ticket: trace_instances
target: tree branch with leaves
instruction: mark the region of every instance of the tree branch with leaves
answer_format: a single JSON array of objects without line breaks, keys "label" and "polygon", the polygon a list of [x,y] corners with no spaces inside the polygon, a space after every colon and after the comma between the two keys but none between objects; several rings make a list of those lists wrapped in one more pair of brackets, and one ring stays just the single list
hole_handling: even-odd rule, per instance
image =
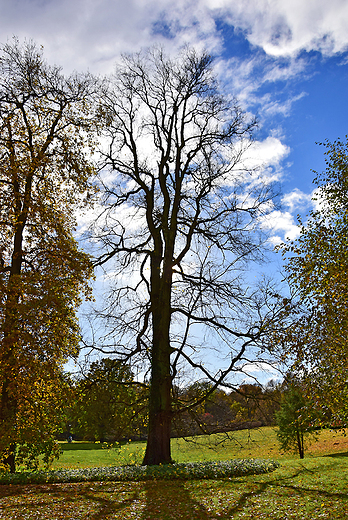
[{"label": "tree branch with leaves", "polygon": [[[78,246],[73,234],[76,223],[74,213],[93,189],[90,182],[94,174],[94,167],[91,158],[96,128],[92,103],[96,82],[88,75],[75,75],[65,78],[59,68],[50,66],[45,62],[42,52],[33,42],[26,42],[22,45],[15,39],[1,48],[0,60],[0,244],[0,451],[4,465],[14,472],[16,453],[23,462],[20,450],[29,443],[38,457],[40,452],[35,447],[45,439],[52,439],[58,424],[57,393],[64,392],[61,375],[63,363],[71,356],[77,355],[80,334],[76,313],[82,295],[89,296],[88,280],[93,274],[91,260]],[[40,407],[46,411],[39,416],[35,388],[40,388]]]}]

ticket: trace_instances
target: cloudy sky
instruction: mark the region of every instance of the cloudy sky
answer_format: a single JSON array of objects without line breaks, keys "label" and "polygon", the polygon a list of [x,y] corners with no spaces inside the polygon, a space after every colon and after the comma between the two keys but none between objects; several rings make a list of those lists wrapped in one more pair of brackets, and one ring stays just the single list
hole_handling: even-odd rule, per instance
[{"label": "cloudy sky", "polygon": [[44,52],[48,61],[62,66],[65,72],[89,70],[97,74],[111,73],[121,53],[137,51],[154,44],[161,44],[169,54],[174,54],[185,44],[205,49],[216,56],[216,71],[224,87],[238,97],[244,109],[256,115],[260,124],[252,154],[249,158],[250,165],[259,165],[281,185],[282,208],[271,216],[274,243],[288,237],[293,238],[297,235],[296,214],[306,214],[311,208],[310,197],[313,190],[313,170],[321,171],[325,167],[322,147],[315,144],[326,139],[331,141],[348,134],[348,106],[347,97],[348,75],[348,0],[206,0],[62,0],[0,0],[0,43],[4,43],[15,35],[22,39],[32,39],[44,46]]},{"label": "cloudy sky", "polygon": [[283,209],[272,216],[274,241],[297,235],[296,213],[306,213],[310,208],[310,195],[313,189],[313,170],[321,171],[324,167],[323,149],[315,143],[327,139],[332,140],[346,136],[348,115],[347,91],[348,81],[348,2],[343,0],[210,0],[70,0],[0,0],[0,42],[4,43],[15,35],[22,39],[32,39],[44,46],[45,55],[49,62],[61,65],[67,73],[74,70],[105,74],[112,72],[120,53],[136,51],[154,44],[161,44],[168,53],[175,53],[184,43],[206,49],[216,56],[216,67],[221,81],[227,89],[238,97],[244,109],[257,115],[260,124],[251,164],[261,163],[281,184]]}]

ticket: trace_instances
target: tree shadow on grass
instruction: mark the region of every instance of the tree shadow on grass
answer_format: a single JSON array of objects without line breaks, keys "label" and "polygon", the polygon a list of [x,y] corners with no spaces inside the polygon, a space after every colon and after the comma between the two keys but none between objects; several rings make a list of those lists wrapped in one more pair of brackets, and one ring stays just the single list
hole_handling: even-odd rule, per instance
[{"label": "tree shadow on grass", "polygon": [[[214,488],[210,489],[210,497],[209,506],[205,507],[194,495],[194,489],[187,489],[183,482],[145,482],[146,498],[146,503],[140,520],[229,520],[241,514],[251,512],[251,508],[271,491],[272,494],[288,497],[291,503],[293,496],[297,494],[306,498],[314,498],[318,497],[328,503],[337,500],[344,503],[348,503],[348,497],[346,493],[332,492],[321,489],[315,489],[305,486],[291,484],[291,479],[295,478],[312,471],[304,467],[289,476],[282,478],[270,478],[266,481],[251,481],[247,482],[243,479],[221,480],[221,486],[224,490],[224,496],[217,507],[210,501],[219,498],[214,493]],[[233,506],[227,505],[233,499]],[[232,486],[229,491],[229,483]]]},{"label": "tree shadow on grass", "polygon": [[[216,481],[181,481],[111,482],[94,482],[75,484],[54,484],[22,486],[0,486],[0,497],[6,512],[6,501],[12,507],[0,518],[9,519],[15,518],[20,519],[33,518],[32,512],[37,520],[49,518],[54,520],[58,519],[71,520],[78,518],[92,520],[122,519],[153,520],[225,520],[234,518],[241,514],[253,513],[254,507],[259,508],[268,503],[273,495],[281,504],[283,496],[289,505],[300,496],[305,500],[319,498],[328,504],[339,501],[344,509],[348,503],[348,497],[346,493],[326,491],[323,486],[314,487],[294,483],[294,479],[309,473],[314,475],[318,472],[304,466],[284,476],[268,475],[264,481],[258,477]],[[274,511],[275,515],[280,515],[282,511]],[[219,490],[223,493],[220,499]]]},{"label": "tree shadow on grass", "polygon": [[128,483],[110,482],[106,483],[92,482],[78,483],[28,485],[0,486],[0,518],[6,520],[15,518],[21,520],[29,518],[58,520],[72,520],[78,518],[93,520],[103,520],[115,515],[121,514],[115,518],[123,518],[123,511],[139,501],[139,486],[134,483]]},{"label": "tree shadow on grass", "polygon": [[326,457],[337,458],[348,457],[348,452],[343,452],[339,453],[334,453],[326,455],[325,455]]},{"label": "tree shadow on grass", "polygon": [[[192,495],[185,487],[182,481],[177,480],[175,481],[149,481],[137,483],[137,491],[125,498],[111,501],[107,497],[87,492],[84,494],[84,498],[94,501],[94,505],[97,510],[88,516],[88,520],[105,520],[109,518],[135,518],[141,520],[217,520],[213,512],[209,512],[205,507],[192,497]],[[112,488],[109,482],[107,487]]]},{"label": "tree shadow on grass", "polygon": [[160,482],[152,481],[145,483],[146,500],[141,519],[144,520],[176,520],[180,519],[191,520],[211,520],[217,518],[213,513],[208,511],[202,504],[198,502],[186,488],[182,481],[177,480],[172,482],[164,481]]},{"label": "tree shadow on grass", "polygon": [[134,483],[109,483],[104,483],[104,486],[95,487],[95,483],[91,483],[91,488],[81,495],[87,501],[93,504],[93,511],[91,510],[88,515],[88,520],[105,520],[109,518],[131,518],[127,513],[130,513],[132,518],[139,518],[139,516],[134,517],[134,506],[141,503],[141,499],[142,483],[138,483],[137,488],[132,490],[131,488],[134,487]]},{"label": "tree shadow on grass", "polygon": [[[322,499],[326,499],[330,502],[335,499],[348,503],[348,497],[347,493],[334,492],[330,492],[323,489],[311,488],[300,485],[294,485],[290,483],[292,479],[299,477],[303,474],[308,473],[315,473],[315,471],[309,469],[303,466],[303,467],[292,474],[282,478],[271,479],[266,482],[255,482],[256,486],[252,491],[241,493],[235,504],[226,511],[225,514],[220,516],[221,519],[230,519],[247,508],[249,500],[253,502],[268,492],[269,488],[273,488],[273,492],[279,497],[284,496],[295,495],[295,494],[312,499],[319,496]],[[245,482],[240,481],[242,487]],[[237,483],[239,481],[236,480],[233,482]],[[275,518],[280,518],[279,516],[275,516]],[[347,511],[347,519],[348,517],[348,509]]]}]

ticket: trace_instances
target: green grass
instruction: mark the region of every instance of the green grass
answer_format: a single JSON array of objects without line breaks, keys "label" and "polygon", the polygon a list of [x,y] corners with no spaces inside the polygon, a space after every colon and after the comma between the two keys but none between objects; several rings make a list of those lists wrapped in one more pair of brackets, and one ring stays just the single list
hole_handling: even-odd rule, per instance
[{"label": "green grass", "polygon": [[[248,432],[239,432],[224,446],[213,447],[207,438],[200,437],[197,445],[180,440],[173,440],[173,455],[178,461],[224,459],[238,457],[271,458],[280,460],[282,466],[272,473],[259,475],[211,480],[114,482],[98,482],[12,486],[0,486],[0,520],[7,520],[94,520],[129,519],[144,520],[191,520],[264,519],[295,520],[348,519],[348,440],[340,433],[324,432],[317,443],[313,445],[303,461],[292,455],[279,453],[273,430],[262,428],[259,432],[253,431],[248,439]],[[115,453],[101,449],[91,449],[93,445],[75,443],[68,448],[62,445],[64,452],[60,462],[60,466],[76,463],[78,467],[97,457],[115,457]],[[131,442],[127,449],[131,454],[131,447],[139,448],[138,444]]]},{"label": "green grass", "polygon": [[[261,429],[236,431],[229,435],[221,434],[210,436],[200,436],[186,440],[182,439],[172,439],[172,457],[177,462],[192,462],[218,460],[228,460],[236,458],[256,458],[284,460],[293,459],[293,455],[280,452],[276,436],[276,430],[270,427],[260,428]],[[59,460],[54,462],[53,469],[73,469],[84,468],[93,466],[97,467],[141,463],[145,449],[145,442],[130,442],[125,444],[118,449],[108,449],[100,443],[74,442],[70,444],[61,442],[62,454]],[[348,437],[344,436],[342,432],[333,432],[325,429],[319,437],[318,441],[313,443],[305,453],[306,458],[337,452],[348,451]]]}]

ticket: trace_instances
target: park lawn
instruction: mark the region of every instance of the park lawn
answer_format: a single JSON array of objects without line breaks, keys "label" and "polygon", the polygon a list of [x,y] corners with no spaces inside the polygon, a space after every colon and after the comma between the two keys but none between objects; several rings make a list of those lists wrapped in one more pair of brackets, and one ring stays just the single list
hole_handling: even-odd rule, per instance
[{"label": "park lawn", "polygon": [[[19,486],[0,486],[0,519],[7,520],[88,520],[134,519],[145,520],[197,520],[238,519],[304,519],[308,520],[325,519],[348,519],[348,440],[340,433],[324,432],[319,443],[314,444],[303,461],[294,456],[281,455],[274,444],[274,430],[261,428],[259,432],[252,431],[248,440],[248,432],[238,432],[238,443],[249,441],[243,448],[239,448],[239,457],[247,457],[248,449],[253,457],[276,458],[281,461],[281,467],[272,473],[262,475],[215,480],[123,482],[31,485]],[[220,447],[214,451],[207,438],[199,437],[199,443],[207,445],[199,447],[181,440],[173,440],[173,457],[198,457],[216,459],[228,458],[236,448],[230,440],[230,446]],[[85,454],[83,463],[87,462],[88,454],[105,453],[103,449],[94,450],[86,448],[82,450]],[[274,452],[266,454],[272,448]],[[68,451],[73,452],[72,446]]]},{"label": "park lawn", "polygon": [[[172,457],[177,462],[192,462],[216,460],[228,460],[238,458],[255,458],[285,460],[293,456],[280,452],[276,436],[276,429],[271,427],[264,427],[259,429],[238,431],[227,434],[221,434],[184,439],[172,439]],[[123,445],[121,449],[107,448],[107,444],[80,442],[74,442],[70,444],[61,442],[62,454],[59,460],[53,463],[52,469],[71,469],[91,467],[98,467],[141,463],[145,449],[146,442],[130,442]],[[338,452],[348,452],[348,438],[340,431],[323,430],[317,441],[311,444],[305,453],[306,458]]]}]

